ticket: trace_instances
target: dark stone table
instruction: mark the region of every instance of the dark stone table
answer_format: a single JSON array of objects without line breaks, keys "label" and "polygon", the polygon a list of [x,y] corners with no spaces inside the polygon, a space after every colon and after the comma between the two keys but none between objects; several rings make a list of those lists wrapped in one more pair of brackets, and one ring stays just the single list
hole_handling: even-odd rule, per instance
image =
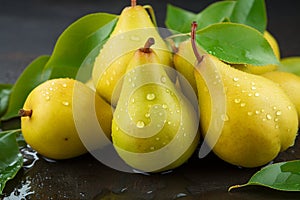
[{"label": "dark stone table", "polygon": [[[201,160],[194,155],[189,162],[169,173],[148,176],[139,174],[130,174],[116,171],[103,165],[90,155],[86,154],[77,158],[55,162],[40,157],[32,167],[22,169],[13,180],[9,181],[5,189],[6,199],[46,199],[56,200],[65,199],[75,200],[84,199],[180,199],[275,199],[299,199],[299,193],[285,193],[259,187],[249,187],[228,193],[227,190],[230,185],[246,182],[259,168],[251,169],[245,169],[230,165],[222,161],[212,154]],[[118,14],[124,6],[130,2],[113,0],[108,1],[82,0],[0,0],[0,83],[14,83],[23,70],[34,58],[44,54],[51,54],[54,45],[58,37],[66,27],[79,18],[87,14],[97,12],[106,12]],[[268,22],[268,29],[279,42],[282,57],[300,55],[300,5],[299,1],[291,0],[282,1],[276,0],[267,0]],[[155,9],[159,27],[164,27],[165,12],[167,3],[198,12],[209,4],[215,1],[207,0],[198,1],[192,0],[151,0],[140,1],[141,4],[151,4]],[[294,147],[279,155],[275,162],[296,159],[300,159],[300,143],[298,140]],[[24,149],[33,157],[37,156],[34,152],[30,153],[30,149]],[[29,159],[25,166],[32,164]]]}]

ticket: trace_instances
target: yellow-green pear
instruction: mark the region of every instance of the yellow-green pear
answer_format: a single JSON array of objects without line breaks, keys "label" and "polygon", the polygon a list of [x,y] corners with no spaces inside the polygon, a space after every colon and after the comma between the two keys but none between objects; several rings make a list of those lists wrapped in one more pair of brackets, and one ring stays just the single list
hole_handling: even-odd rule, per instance
[{"label": "yellow-green pear", "polygon": [[131,6],[126,7],[122,10],[117,23],[107,42],[104,45],[95,61],[92,74],[93,82],[95,86],[97,93],[107,101],[115,105],[118,100],[118,95],[115,95],[116,99],[112,99],[112,95],[118,82],[125,73],[126,72],[126,68],[134,53],[137,49],[143,46],[145,41],[150,37],[155,38],[156,44],[152,48],[156,51],[161,63],[167,66],[172,66],[172,55],[165,42],[160,35],[158,31],[144,7],[136,4],[135,0],[131,0]]},{"label": "yellow-green pear", "polygon": [[286,72],[276,71],[272,71],[274,72],[270,72],[263,74],[262,75],[262,76],[271,80],[278,84],[285,92],[288,96],[295,106],[297,110],[299,121],[300,124],[300,77],[292,73]]},{"label": "yellow-green pear", "polygon": [[[89,87],[82,83],[73,79],[63,78],[59,78],[46,81],[35,88],[31,91],[26,100],[23,107],[20,111],[21,119],[21,127],[23,136],[26,142],[35,150],[43,156],[53,159],[66,159],[78,156],[87,152],[87,151],[79,136],[74,119],[74,112],[84,113],[93,101],[94,103],[97,119],[107,137],[110,138],[111,128],[112,112],[111,107],[92,90]],[[74,110],[73,106],[74,98],[79,105],[80,110]]]},{"label": "yellow-green pear", "polygon": [[197,113],[193,106],[175,86],[169,78],[165,70],[165,66],[160,64],[161,62],[155,51],[150,47],[154,40],[150,37],[144,48],[137,50],[128,65],[121,90],[120,98],[117,105],[113,116],[112,129],[112,141],[119,155],[127,164],[136,169],[147,172],[157,172],[175,168],[187,161],[194,151],[199,141]]},{"label": "yellow-green pear", "polygon": [[[273,64],[271,64],[263,66],[257,66],[248,64],[242,65],[244,64],[236,64],[232,66],[240,70],[253,74],[258,74],[258,75],[272,71],[273,71],[277,70],[278,66]],[[263,35],[270,45],[274,53],[278,60],[280,59],[280,51],[279,46],[275,38],[267,31],[265,31]]]},{"label": "yellow-green pear", "polygon": [[[298,121],[296,108],[282,89],[271,81],[261,76],[250,74],[236,69],[226,64],[210,54],[204,54],[200,56],[196,49],[193,48],[198,58],[201,58],[196,66],[195,73],[195,77],[198,91],[201,131],[207,143],[216,155],[225,161],[238,166],[247,167],[257,167],[266,164],[271,161],[281,152],[294,145],[295,138],[298,130]],[[220,90],[216,96],[215,92],[216,89]],[[214,94],[214,99],[212,99],[212,94]],[[208,135],[208,130],[216,130],[210,131]],[[212,104],[213,101],[218,103]]]}]

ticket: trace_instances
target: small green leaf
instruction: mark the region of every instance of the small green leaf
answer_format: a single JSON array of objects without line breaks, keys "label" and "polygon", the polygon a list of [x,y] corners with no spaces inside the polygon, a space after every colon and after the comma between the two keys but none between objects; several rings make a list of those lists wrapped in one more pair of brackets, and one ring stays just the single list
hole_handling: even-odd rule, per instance
[{"label": "small green leaf", "polygon": [[247,186],[252,185],[262,186],[277,190],[284,191],[300,191],[300,160],[296,160],[292,161],[284,162],[269,165],[263,168],[252,176],[248,182],[246,184],[240,185],[231,186],[229,189],[230,192],[233,189]]},{"label": "small green leaf", "polygon": [[230,18],[231,22],[244,24],[252,27],[258,30],[262,33],[265,31],[267,24],[267,18],[265,5],[265,1],[263,0],[238,0],[233,10],[232,14]]},{"label": "small green leaf", "polygon": [[232,23],[227,22],[225,23],[220,23],[211,25],[201,30],[197,31],[197,41],[199,45],[209,53],[228,63],[243,64],[263,65],[272,64],[278,64],[278,61],[271,47],[267,41],[264,37],[262,33],[251,27],[242,24]]},{"label": "small green leaf", "polygon": [[168,4],[167,6],[166,19],[165,23],[166,27],[172,31],[182,33],[187,33],[191,31],[191,24],[196,18],[196,14],[193,13],[178,7]]},{"label": "small green leaf", "polygon": [[81,65],[84,60],[89,53],[99,45],[103,45],[104,41],[108,38],[114,27],[117,20],[117,16],[115,15],[104,13],[96,13],[94,14],[90,14],[83,17],[76,21],[67,28],[60,36],[54,48],[53,53],[51,57],[45,67],[43,75],[48,78],[61,78],[65,77],[72,78],[76,78],[77,72]]},{"label": "small green leaf", "polygon": [[13,85],[9,84],[0,84],[0,119],[1,117],[6,111],[8,106],[9,98],[11,91],[11,89]]},{"label": "small green leaf", "polygon": [[198,29],[201,29],[209,25],[216,23],[222,22],[228,20],[231,15],[233,9],[236,2],[234,1],[219,1],[221,2],[217,2],[210,5],[199,13],[197,14],[191,12],[175,6],[169,5],[167,7],[166,21],[165,22],[167,28],[171,29],[171,31],[183,33],[187,33],[191,32],[191,25],[194,20],[198,23]]},{"label": "small green leaf", "polygon": [[49,56],[40,56],[30,63],[25,69],[19,77],[16,82],[12,89],[10,97],[7,111],[3,117],[2,116],[1,120],[8,120],[15,117],[18,117],[18,111],[22,108],[25,101],[28,95],[31,91],[33,89],[41,83],[45,81],[45,79],[43,79],[41,75],[43,71],[45,65],[48,61],[49,60]]},{"label": "small green leaf", "polygon": [[212,4],[205,9],[197,15],[196,21],[198,24],[198,29],[201,29],[213,24],[222,22],[227,21],[228,21],[231,15],[236,3],[235,1],[221,1]]},{"label": "small green leaf", "polygon": [[0,185],[0,195],[1,195],[7,181],[13,178],[14,178],[17,173],[21,168],[23,164],[23,158],[19,150],[18,144],[16,138],[16,134],[21,132],[19,131],[21,130],[12,130],[10,131],[0,132]]},{"label": "small green leaf", "polygon": [[287,58],[282,58],[279,66],[279,70],[282,71],[293,73],[299,76],[300,76],[300,57],[285,57]]}]

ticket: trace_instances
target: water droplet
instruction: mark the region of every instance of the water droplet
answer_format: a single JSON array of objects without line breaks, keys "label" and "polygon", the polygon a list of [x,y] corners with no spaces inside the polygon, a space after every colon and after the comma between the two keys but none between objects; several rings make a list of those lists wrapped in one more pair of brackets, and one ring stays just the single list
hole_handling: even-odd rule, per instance
[{"label": "water droplet", "polygon": [[236,103],[240,103],[241,101],[241,99],[234,99],[235,104]]},{"label": "water droplet", "polygon": [[135,83],[132,83],[132,87],[134,88],[136,86]]},{"label": "water droplet", "polygon": [[256,90],[256,87],[254,86],[251,87],[252,90]]},{"label": "water droplet", "polygon": [[257,110],[256,109],[255,114],[259,115],[257,114],[260,114],[260,112],[261,111]]},{"label": "water droplet", "polygon": [[240,84],[236,84],[237,87],[240,87]]},{"label": "water droplet", "polygon": [[277,122],[279,121],[279,118],[274,118],[274,121]]},{"label": "water droplet", "polygon": [[117,125],[116,128],[117,132],[119,129],[119,127]]},{"label": "water droplet", "polygon": [[291,129],[289,128],[286,130],[289,132],[291,132]]},{"label": "water droplet", "polygon": [[290,111],[292,108],[291,106],[287,106],[287,107]]},{"label": "water droplet", "polygon": [[256,92],[256,93],[253,95],[257,97],[261,95],[260,94]]},{"label": "water droplet", "polygon": [[155,97],[156,97],[154,93],[148,93],[146,97],[146,99],[150,101],[155,99]]},{"label": "water droplet", "polygon": [[66,106],[69,106],[69,102],[65,101],[63,101],[62,104]]},{"label": "water droplet", "polygon": [[269,114],[267,114],[266,117],[268,120],[272,119],[272,116]]},{"label": "water droplet", "polygon": [[130,39],[133,41],[139,41],[140,39],[140,37],[136,35],[132,35],[131,37],[130,35]]},{"label": "water droplet", "polygon": [[135,99],[133,97],[131,101],[133,104],[135,101]]},{"label": "water droplet", "polygon": [[236,82],[240,79],[238,77],[234,77],[233,80],[234,81]]},{"label": "water droplet", "polygon": [[279,127],[278,123],[277,125],[276,123],[275,128],[278,129]]},{"label": "water droplet", "polygon": [[181,110],[176,110],[177,113],[181,112],[179,111]]},{"label": "water droplet", "polygon": [[166,104],[163,104],[162,106],[165,110],[168,106]]},{"label": "water droplet", "polygon": [[51,91],[53,91],[53,88],[51,87],[48,89]]},{"label": "water droplet", "polygon": [[161,77],[161,82],[164,83],[166,83],[166,77],[164,76]]},{"label": "water droplet", "polygon": [[130,82],[132,82],[132,79],[130,78],[127,80]]},{"label": "water droplet", "polygon": [[47,101],[51,99],[49,98],[51,97],[47,96],[45,98]]},{"label": "water droplet", "polygon": [[150,113],[146,113],[145,116],[147,118],[151,117],[150,116]]},{"label": "water droplet", "polygon": [[51,82],[51,85],[54,85],[55,83],[56,82]]},{"label": "water droplet", "polygon": [[278,108],[275,106],[273,106],[273,109],[276,110]]},{"label": "water droplet", "polygon": [[240,105],[241,107],[245,107],[246,103],[241,103]]},{"label": "water droplet", "polygon": [[146,124],[142,121],[138,121],[136,125],[138,129],[139,128],[143,128],[145,125]]},{"label": "water droplet", "polygon": [[152,150],[154,150],[156,148],[153,146],[149,148]]},{"label": "water droplet", "polygon": [[63,82],[62,87],[66,88],[68,86],[66,85],[68,84],[64,83]]},{"label": "water droplet", "polygon": [[249,97],[252,96],[252,93],[249,93],[248,95]]},{"label": "water droplet", "polygon": [[277,116],[280,116],[282,113],[279,109],[276,113]]},{"label": "water droplet", "polygon": [[159,116],[162,116],[164,114],[161,112],[160,111]]},{"label": "water droplet", "polygon": [[264,113],[266,111],[263,109],[261,109],[261,112]]},{"label": "water droplet", "polygon": [[251,85],[254,86],[255,86],[255,82],[251,82]]},{"label": "water droplet", "polygon": [[250,110],[247,114],[250,116],[253,114]]},{"label": "water droplet", "polygon": [[161,139],[158,137],[155,139],[158,141]]},{"label": "water droplet", "polygon": [[185,138],[187,134],[185,133],[183,135]]},{"label": "water droplet", "polygon": [[222,113],[221,118],[223,121],[228,121],[229,119],[228,115],[224,114],[223,115]]},{"label": "water droplet", "polygon": [[171,121],[168,121],[167,124],[170,125],[171,123]]}]

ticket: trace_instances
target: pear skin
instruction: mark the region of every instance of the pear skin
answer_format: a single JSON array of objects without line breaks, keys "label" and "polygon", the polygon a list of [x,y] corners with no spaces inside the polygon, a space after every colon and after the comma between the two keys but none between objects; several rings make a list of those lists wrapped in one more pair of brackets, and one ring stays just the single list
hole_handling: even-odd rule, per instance
[{"label": "pear skin", "polygon": [[[203,135],[215,154],[225,161],[238,166],[247,167],[257,167],[266,164],[271,161],[277,156],[279,152],[286,150],[288,147],[293,146],[298,129],[298,121],[296,108],[282,89],[271,81],[263,77],[240,71],[224,63],[215,57],[209,54],[204,54],[200,63],[195,71],[195,75],[198,92],[200,116],[200,124]],[[211,117],[213,111],[219,109],[211,107],[211,98],[206,81],[199,71],[211,69],[215,71],[219,79],[216,78],[215,84],[222,84],[224,90],[226,109],[224,113],[219,116],[224,122],[220,135],[216,138],[213,131],[210,135],[205,135],[213,120]]]},{"label": "pear skin", "polygon": [[299,125],[300,123],[300,77],[294,74],[288,72],[274,71],[273,72],[269,72],[264,74],[262,74],[262,76],[268,79],[269,79],[277,84],[283,89],[295,106],[297,110],[299,121]]}]

